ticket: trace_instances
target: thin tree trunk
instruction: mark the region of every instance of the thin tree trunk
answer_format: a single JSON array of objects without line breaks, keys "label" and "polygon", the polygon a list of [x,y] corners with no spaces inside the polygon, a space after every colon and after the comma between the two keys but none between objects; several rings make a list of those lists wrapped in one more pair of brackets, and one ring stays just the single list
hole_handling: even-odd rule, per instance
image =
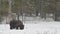
[{"label": "thin tree trunk", "polygon": [[9,16],[11,16],[11,5],[12,1],[10,0],[9,1]]},{"label": "thin tree trunk", "polygon": [[[13,2],[11,0],[8,0],[9,3],[8,18],[9,19],[9,22],[11,20],[11,3]],[[6,18],[7,19],[7,18]],[[6,21],[7,21],[7,20]]]}]

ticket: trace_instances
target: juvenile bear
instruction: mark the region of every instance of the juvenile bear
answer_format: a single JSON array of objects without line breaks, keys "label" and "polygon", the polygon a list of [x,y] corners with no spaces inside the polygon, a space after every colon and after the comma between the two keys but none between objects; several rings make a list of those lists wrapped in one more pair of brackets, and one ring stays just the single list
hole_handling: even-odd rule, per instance
[{"label": "juvenile bear", "polygon": [[10,23],[10,29],[12,29],[16,28],[16,29],[20,28],[22,31],[24,28],[24,27],[23,23],[19,20],[11,20]]}]

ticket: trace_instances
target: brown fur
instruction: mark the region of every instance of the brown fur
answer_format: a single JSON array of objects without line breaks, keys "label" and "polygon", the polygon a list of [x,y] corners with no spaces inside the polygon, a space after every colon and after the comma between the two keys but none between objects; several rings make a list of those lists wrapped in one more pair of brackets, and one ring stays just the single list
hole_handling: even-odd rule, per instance
[{"label": "brown fur", "polygon": [[19,29],[24,29],[24,27],[23,23],[19,20],[20,21],[16,20],[11,20],[10,23],[10,29],[14,29],[15,27],[17,30],[19,26],[21,28]]}]

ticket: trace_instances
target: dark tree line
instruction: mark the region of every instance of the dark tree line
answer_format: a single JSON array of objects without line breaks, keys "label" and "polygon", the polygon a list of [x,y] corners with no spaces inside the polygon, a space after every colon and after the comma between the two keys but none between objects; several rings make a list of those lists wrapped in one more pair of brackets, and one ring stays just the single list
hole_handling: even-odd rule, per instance
[{"label": "dark tree line", "polygon": [[[46,14],[49,13],[47,14],[52,13],[53,13],[54,17],[56,13],[56,12],[60,11],[60,7],[59,3],[60,5],[60,0],[10,0],[11,2],[11,12],[15,13],[20,12],[20,16],[21,15],[23,14],[32,16],[33,13],[35,16],[39,16],[38,15],[40,12],[40,16],[43,18],[46,18]],[[9,12],[9,6],[10,8],[9,4],[9,0],[0,0],[0,15],[7,15]]]}]

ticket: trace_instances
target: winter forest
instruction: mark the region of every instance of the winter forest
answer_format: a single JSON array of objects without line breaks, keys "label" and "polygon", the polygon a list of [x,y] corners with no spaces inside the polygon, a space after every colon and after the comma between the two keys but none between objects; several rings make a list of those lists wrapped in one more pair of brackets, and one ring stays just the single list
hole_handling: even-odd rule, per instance
[{"label": "winter forest", "polygon": [[[60,34],[60,0],[0,0],[0,34]],[[13,29],[11,28],[11,26],[10,26],[11,23],[10,22],[11,20],[14,20],[14,19],[18,21],[14,21],[14,25],[12,21],[13,26],[15,29]],[[24,26],[20,27],[21,25],[19,22],[21,21],[22,24]],[[19,26],[20,28],[24,27],[24,29],[22,30],[19,29]],[[17,23],[15,24],[15,22]],[[19,20],[21,20],[19,21]],[[17,29],[16,29],[17,28]],[[12,29],[12,30],[11,29]]]},{"label": "winter forest", "polygon": [[[54,21],[59,21],[60,19],[59,18],[60,14],[59,16],[60,10],[59,11],[60,7],[60,1],[58,0],[0,0],[0,22],[2,19],[2,17],[9,17],[9,15],[16,14],[15,16],[19,14],[19,16],[24,16],[28,17],[26,16],[35,18],[36,17],[40,17],[40,18],[45,20],[48,19],[52,19]],[[23,18],[23,20],[24,20],[24,19]]]}]

